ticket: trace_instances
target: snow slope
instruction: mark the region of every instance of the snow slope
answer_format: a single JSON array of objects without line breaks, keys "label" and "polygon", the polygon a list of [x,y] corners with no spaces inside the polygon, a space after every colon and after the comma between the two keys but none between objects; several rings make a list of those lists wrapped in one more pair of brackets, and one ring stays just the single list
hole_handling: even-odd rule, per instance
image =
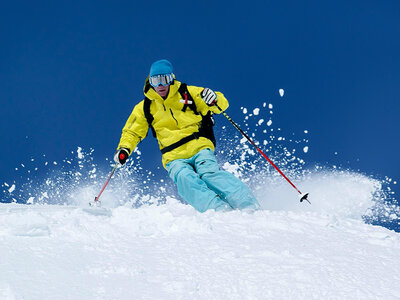
[{"label": "snow slope", "polygon": [[360,220],[323,213],[267,210],[249,214],[237,211],[225,213],[208,212],[201,214],[170,197],[165,205],[145,205],[137,209],[126,206],[108,209],[53,205],[38,205],[0,204],[0,299],[287,299],[400,299],[400,235],[381,227],[369,225]]},{"label": "snow slope", "polygon": [[[141,152],[136,148],[132,159],[121,169],[117,171],[101,198],[103,208],[91,208],[87,205],[97,194],[108,175],[110,164],[103,168],[93,162],[93,148],[88,154],[80,147],[62,162],[48,162],[46,156],[34,158],[15,169],[21,180],[3,183],[0,201],[13,203],[0,203],[0,300],[7,299],[400,299],[400,234],[372,224],[379,224],[400,231],[400,208],[389,186],[398,183],[389,178],[381,179],[336,167],[306,166],[303,155],[309,155],[308,130],[296,138],[284,134],[272,119],[274,105],[265,103],[261,109],[242,108],[245,119],[244,129],[254,133],[265,151],[303,192],[309,192],[311,204],[298,202],[296,191],[230,127],[222,126],[217,156],[221,166],[241,179],[253,190],[263,209],[253,214],[237,211],[218,213],[211,211],[202,214],[174,199],[176,192],[163,170],[157,173],[145,170],[141,165]],[[43,167],[48,169],[45,175],[40,172]]]}]

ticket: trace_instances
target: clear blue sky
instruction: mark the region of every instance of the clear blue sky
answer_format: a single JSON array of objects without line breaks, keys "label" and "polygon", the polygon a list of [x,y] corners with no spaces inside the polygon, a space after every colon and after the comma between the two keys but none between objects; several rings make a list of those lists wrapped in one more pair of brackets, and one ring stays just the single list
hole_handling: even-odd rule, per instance
[{"label": "clear blue sky", "polygon": [[[15,167],[43,154],[51,161],[61,161],[79,146],[95,149],[95,157],[100,160],[112,156],[119,139],[121,130],[134,105],[142,99],[142,87],[150,65],[156,59],[167,58],[173,63],[177,78],[189,84],[209,87],[224,92],[231,104],[229,114],[238,121],[242,121],[241,106],[256,107],[265,102],[277,101],[279,87],[286,90],[285,100],[281,102],[277,117],[287,130],[298,133],[309,129],[310,149],[305,158],[309,162],[339,164],[370,174],[400,179],[399,131],[398,118],[400,111],[400,2],[394,1],[115,1],[4,1],[0,7],[0,99],[1,157],[0,180],[9,182],[16,176]],[[142,144],[148,168],[160,165],[158,150],[153,140]]]}]

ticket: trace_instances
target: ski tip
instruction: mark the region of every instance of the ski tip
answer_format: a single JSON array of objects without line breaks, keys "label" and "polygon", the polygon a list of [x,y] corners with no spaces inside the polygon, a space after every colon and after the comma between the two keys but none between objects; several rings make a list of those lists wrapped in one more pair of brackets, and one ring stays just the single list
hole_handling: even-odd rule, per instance
[{"label": "ski tip", "polygon": [[310,205],[311,203],[308,199],[308,197],[309,193],[304,193],[300,195],[300,202],[303,202],[304,200],[308,202]]}]

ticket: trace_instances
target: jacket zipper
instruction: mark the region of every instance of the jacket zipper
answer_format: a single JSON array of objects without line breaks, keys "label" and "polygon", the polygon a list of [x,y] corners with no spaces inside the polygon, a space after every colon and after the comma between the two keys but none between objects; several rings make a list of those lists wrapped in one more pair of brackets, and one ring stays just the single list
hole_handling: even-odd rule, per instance
[{"label": "jacket zipper", "polygon": [[178,124],[178,122],[176,118],[175,118],[173,113],[171,109],[170,110],[171,114],[173,118],[176,122],[177,126]]}]

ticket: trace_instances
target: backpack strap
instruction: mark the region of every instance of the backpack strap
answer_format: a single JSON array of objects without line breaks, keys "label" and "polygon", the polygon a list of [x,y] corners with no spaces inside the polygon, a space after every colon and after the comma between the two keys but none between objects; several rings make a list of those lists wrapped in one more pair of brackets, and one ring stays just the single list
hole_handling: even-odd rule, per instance
[{"label": "backpack strap", "polygon": [[179,87],[178,91],[183,99],[185,100],[185,103],[182,109],[183,112],[185,112],[188,106],[197,116],[199,114],[197,110],[196,105],[193,98],[189,92],[186,83],[181,83],[180,87]]},{"label": "backpack strap", "polygon": [[155,137],[156,139],[156,133],[154,128],[152,125],[152,121],[153,123],[154,118],[150,111],[151,100],[146,97],[145,97],[143,106],[144,114],[145,116],[150,129],[151,129],[154,138]]}]

